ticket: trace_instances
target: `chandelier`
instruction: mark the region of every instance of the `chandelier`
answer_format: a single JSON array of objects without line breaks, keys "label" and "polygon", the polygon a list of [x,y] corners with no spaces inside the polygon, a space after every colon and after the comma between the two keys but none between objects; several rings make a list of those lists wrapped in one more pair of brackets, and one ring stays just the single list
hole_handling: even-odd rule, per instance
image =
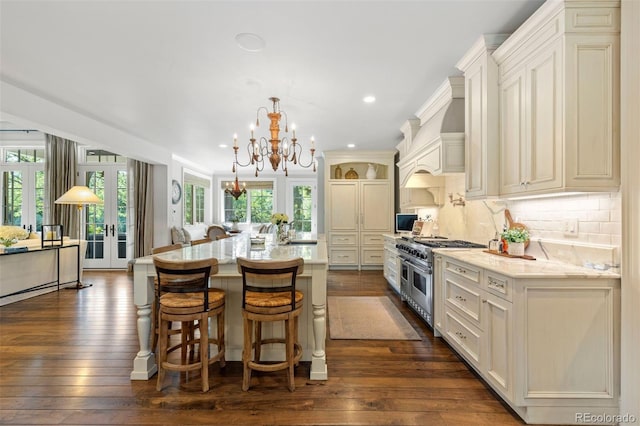
[{"label": "chandelier", "polygon": [[229,194],[234,197],[237,201],[239,197],[246,193],[246,182],[243,182],[242,189],[240,187],[238,180],[237,174],[236,172],[235,181],[235,182],[230,185],[229,182],[226,182],[225,187],[225,193]]},{"label": "chandelier", "polygon": [[[314,159],[315,151],[315,142],[312,136],[310,141],[311,145],[310,152],[311,158],[308,164],[303,164],[301,160],[302,154],[302,147],[297,141],[295,129],[295,125],[292,125],[292,137],[290,141],[287,136],[280,137],[280,119],[284,114],[285,122],[285,133],[289,132],[286,112],[280,109],[279,98],[273,97],[268,99],[274,104],[272,113],[265,107],[258,108],[255,126],[250,126],[251,134],[247,148],[249,158],[246,164],[238,162],[238,150],[237,135],[234,133],[234,143],[233,147],[235,157],[232,170],[236,175],[234,190],[239,190],[237,175],[237,167],[255,166],[255,177],[264,169],[265,157],[269,160],[273,170],[277,172],[279,165],[288,177],[288,163],[297,164],[304,168],[314,167],[312,171],[316,172],[316,163]],[[270,135],[269,139],[263,136],[258,139],[254,138],[254,129],[259,126],[259,115],[261,110],[265,110],[270,121],[269,131]]]}]

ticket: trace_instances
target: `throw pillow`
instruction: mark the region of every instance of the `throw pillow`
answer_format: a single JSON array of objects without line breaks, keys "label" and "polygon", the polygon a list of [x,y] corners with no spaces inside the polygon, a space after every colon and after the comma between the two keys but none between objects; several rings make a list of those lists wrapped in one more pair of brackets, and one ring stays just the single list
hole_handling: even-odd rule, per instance
[{"label": "throw pillow", "polygon": [[190,234],[188,230],[183,228],[182,227],[182,231],[184,235],[184,243],[189,244],[191,243],[192,239]]},{"label": "throw pillow", "polygon": [[184,232],[182,228],[176,228],[175,226],[171,228],[172,242],[174,244],[179,243],[184,244],[185,242],[185,237]]}]

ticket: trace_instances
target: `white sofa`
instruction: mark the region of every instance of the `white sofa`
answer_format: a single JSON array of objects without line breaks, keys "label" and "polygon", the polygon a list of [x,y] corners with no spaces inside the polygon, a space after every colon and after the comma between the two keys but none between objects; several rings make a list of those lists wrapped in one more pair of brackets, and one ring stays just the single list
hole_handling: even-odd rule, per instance
[{"label": "white sofa", "polygon": [[[58,290],[56,255],[60,255],[60,288],[75,286],[78,278],[82,281],[82,266],[87,244],[83,239],[80,244],[80,278],[77,271],[78,256],[77,247],[70,247],[53,250],[41,250],[41,238],[19,240],[13,247],[28,247],[28,252],[9,254],[0,254],[0,306],[53,291]],[[76,245],[78,240],[72,240],[65,236],[63,240],[63,246]]]}]

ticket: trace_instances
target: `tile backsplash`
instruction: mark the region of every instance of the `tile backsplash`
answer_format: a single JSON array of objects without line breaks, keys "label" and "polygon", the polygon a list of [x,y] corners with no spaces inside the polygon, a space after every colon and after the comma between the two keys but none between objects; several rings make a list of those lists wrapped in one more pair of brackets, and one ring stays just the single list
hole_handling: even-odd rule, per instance
[{"label": "tile backsplash", "polygon": [[[449,202],[448,194],[452,193],[455,198],[464,193],[464,174],[447,176],[445,190],[445,203],[440,209],[425,209],[418,212],[421,216],[429,214],[436,218],[440,234],[452,238],[464,239],[485,244],[499,232],[505,223],[504,209],[508,207],[515,222],[522,222],[529,228],[532,241],[528,250],[532,254],[544,255],[537,242],[541,241],[548,249],[546,255],[568,253],[576,259],[570,263],[619,263],[619,249],[621,245],[621,197],[619,192],[585,193],[527,200],[506,200],[498,199],[474,201],[466,201],[466,206],[455,206]],[[589,251],[592,247],[601,248],[607,253],[603,259],[593,259],[575,255],[576,251]],[[566,229],[574,227],[576,233],[567,234]],[[570,247],[566,251],[557,247]]]}]

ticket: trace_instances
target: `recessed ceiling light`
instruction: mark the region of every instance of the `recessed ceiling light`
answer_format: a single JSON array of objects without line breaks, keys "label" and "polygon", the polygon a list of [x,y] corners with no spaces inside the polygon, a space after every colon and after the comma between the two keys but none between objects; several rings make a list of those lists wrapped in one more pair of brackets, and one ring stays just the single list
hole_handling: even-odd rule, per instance
[{"label": "recessed ceiling light", "polygon": [[265,42],[259,35],[252,33],[240,33],[235,36],[236,42],[240,48],[246,51],[251,52],[259,52],[263,50],[265,46]]},{"label": "recessed ceiling light", "polygon": [[371,95],[368,95],[363,98],[363,102],[367,103],[371,103],[375,102],[376,99],[375,96]]},{"label": "recessed ceiling light", "polygon": [[355,148],[355,144],[351,143],[350,143],[346,146],[349,148]]},{"label": "recessed ceiling light", "polygon": [[226,144],[220,144],[219,147],[222,148],[226,148],[229,146]]}]

